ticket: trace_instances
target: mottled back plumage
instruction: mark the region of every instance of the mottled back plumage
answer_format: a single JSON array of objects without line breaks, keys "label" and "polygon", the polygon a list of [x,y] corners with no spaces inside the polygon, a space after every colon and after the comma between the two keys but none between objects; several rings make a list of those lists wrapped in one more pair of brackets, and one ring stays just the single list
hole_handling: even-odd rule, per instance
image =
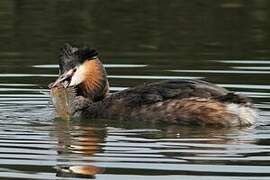
[{"label": "mottled back plumage", "polygon": [[[233,93],[221,87],[199,80],[169,80],[165,81],[145,84],[113,94],[102,101],[94,103],[90,103],[87,110],[81,113],[85,116],[93,118],[104,118],[126,120],[142,120],[152,122],[163,122],[181,125],[201,125],[230,126],[245,126],[253,124],[252,120],[246,122],[233,111],[228,111],[227,104],[231,104],[238,101],[242,103],[238,107],[250,108],[250,101],[244,97]],[[233,102],[229,97],[234,96]],[[253,117],[253,111],[249,114]]]}]

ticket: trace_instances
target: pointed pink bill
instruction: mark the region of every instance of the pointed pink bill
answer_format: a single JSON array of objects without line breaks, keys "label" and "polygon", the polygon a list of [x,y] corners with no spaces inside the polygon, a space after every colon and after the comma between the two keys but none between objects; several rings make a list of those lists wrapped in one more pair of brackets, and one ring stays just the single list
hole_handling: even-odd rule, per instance
[{"label": "pointed pink bill", "polygon": [[50,85],[50,88],[58,87],[61,86],[65,88],[67,88],[69,85],[71,81],[71,79],[74,73],[73,69],[70,70],[59,76],[57,80],[55,82]]}]

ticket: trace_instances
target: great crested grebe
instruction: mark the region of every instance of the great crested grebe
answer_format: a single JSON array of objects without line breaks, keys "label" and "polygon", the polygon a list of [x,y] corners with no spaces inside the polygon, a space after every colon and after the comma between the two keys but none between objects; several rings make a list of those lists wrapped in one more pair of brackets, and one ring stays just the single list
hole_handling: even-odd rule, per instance
[{"label": "great crested grebe", "polygon": [[[210,83],[199,80],[171,80],[144,84],[139,86],[134,87],[109,95],[109,85],[105,69],[99,59],[95,50],[87,48],[80,49],[67,44],[61,50],[59,63],[60,69],[58,78],[51,86],[52,90],[59,87],[66,89],[72,87],[75,89],[74,98],[71,103],[71,116],[78,116],[90,118],[100,118],[126,120],[128,121],[137,120],[153,122],[163,122],[181,125],[200,125],[205,126],[209,125],[229,127],[236,126],[249,126],[255,123],[256,111],[255,107],[247,98]],[[55,106],[58,103],[54,102]]]}]

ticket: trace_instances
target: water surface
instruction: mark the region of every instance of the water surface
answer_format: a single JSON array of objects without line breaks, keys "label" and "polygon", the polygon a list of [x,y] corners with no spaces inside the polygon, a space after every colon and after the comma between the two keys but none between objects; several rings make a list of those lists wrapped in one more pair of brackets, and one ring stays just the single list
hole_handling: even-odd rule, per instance
[{"label": "water surface", "polygon": [[[0,5],[0,138],[0,179],[7,179],[85,179],[89,178],[106,179],[220,179],[224,180],[239,179],[270,179],[270,90],[269,79],[270,69],[269,32],[270,27],[268,20],[270,5],[268,0],[238,1],[215,1],[211,0],[197,1],[171,0],[170,2],[153,0],[120,0],[116,2],[89,0],[64,1],[60,0],[39,2],[32,0],[1,0]],[[47,85],[57,77],[57,58],[60,48],[66,42],[94,47],[100,52],[100,56],[108,72],[112,93],[141,83],[169,79],[203,79],[243,94],[251,98],[259,109],[261,117],[253,127],[229,129],[194,128],[141,124],[130,122],[122,123],[115,121],[95,119],[76,120],[69,122],[56,118],[50,102]]]}]

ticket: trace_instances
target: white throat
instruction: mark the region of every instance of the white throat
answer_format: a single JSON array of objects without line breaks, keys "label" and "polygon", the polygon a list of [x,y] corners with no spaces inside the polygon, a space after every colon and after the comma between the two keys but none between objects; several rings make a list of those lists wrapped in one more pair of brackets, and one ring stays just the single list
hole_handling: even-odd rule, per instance
[{"label": "white throat", "polygon": [[86,72],[87,70],[85,66],[83,65],[79,65],[81,66],[78,66],[76,71],[73,75],[71,79],[70,85],[68,86],[76,86],[83,82],[85,80],[86,76]]}]

